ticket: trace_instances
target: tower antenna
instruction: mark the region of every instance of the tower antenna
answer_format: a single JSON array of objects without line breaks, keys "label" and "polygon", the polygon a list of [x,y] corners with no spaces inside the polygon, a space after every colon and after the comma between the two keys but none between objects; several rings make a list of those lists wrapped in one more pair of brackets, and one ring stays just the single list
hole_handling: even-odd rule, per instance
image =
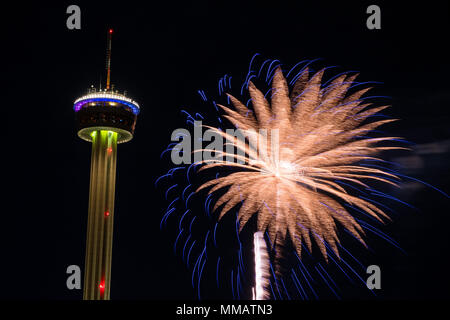
[{"label": "tower antenna", "polygon": [[109,90],[110,88],[110,81],[111,63],[111,44],[113,29],[109,29],[108,34],[107,53],[107,75],[106,90]]}]

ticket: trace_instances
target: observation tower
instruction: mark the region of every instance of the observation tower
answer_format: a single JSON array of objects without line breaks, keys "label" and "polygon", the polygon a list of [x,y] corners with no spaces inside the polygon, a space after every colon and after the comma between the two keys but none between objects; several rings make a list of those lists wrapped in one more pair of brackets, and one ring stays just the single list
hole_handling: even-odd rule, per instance
[{"label": "observation tower", "polygon": [[108,30],[107,50],[107,75],[106,88],[102,90],[91,87],[87,94],[75,100],[74,107],[78,136],[82,139],[92,143],[88,216],[86,249],[83,292],[83,300],[109,300],[110,293],[111,266],[113,231],[114,205],[117,151],[117,144],[130,141],[133,137],[137,116],[140,110],[138,104],[130,98],[113,90],[110,83],[111,65],[111,42],[113,30]]}]

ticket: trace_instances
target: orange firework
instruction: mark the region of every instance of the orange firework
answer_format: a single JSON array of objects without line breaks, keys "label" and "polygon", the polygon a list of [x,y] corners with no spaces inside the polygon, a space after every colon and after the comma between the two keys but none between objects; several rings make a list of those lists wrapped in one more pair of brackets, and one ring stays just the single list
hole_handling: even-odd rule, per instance
[{"label": "orange firework", "polygon": [[[352,195],[335,180],[350,182],[368,188],[367,181],[374,180],[396,185],[392,180],[398,179],[396,175],[381,170],[358,165],[361,160],[381,160],[375,157],[382,150],[404,148],[378,145],[379,143],[399,138],[393,137],[370,138],[365,135],[379,126],[395,120],[391,119],[372,122],[364,121],[388,106],[372,107],[361,98],[370,88],[347,94],[357,75],[341,75],[324,88],[321,84],[324,69],[310,76],[307,70],[297,79],[290,93],[286,79],[278,67],[273,78],[270,103],[252,82],[247,83],[253,109],[249,109],[235,97],[228,95],[235,110],[222,106],[228,120],[238,128],[248,133],[245,140],[216,128],[209,128],[226,139],[227,143],[243,153],[221,152],[216,159],[203,160],[202,170],[214,167],[230,167],[237,169],[226,176],[210,180],[199,187],[197,191],[210,187],[209,194],[225,187],[226,191],[216,202],[214,211],[223,205],[219,220],[234,207],[240,205],[238,216],[241,230],[253,215],[257,215],[257,230],[267,232],[275,247],[282,247],[289,237],[300,257],[303,242],[311,252],[312,242],[316,242],[323,256],[327,259],[326,242],[338,256],[338,243],[337,224],[342,225],[364,244],[362,228],[352,215],[343,207],[348,204],[371,215],[380,221],[388,216],[372,203]],[[267,141],[267,146],[262,151],[260,141]],[[279,249],[274,260],[279,260]]]}]

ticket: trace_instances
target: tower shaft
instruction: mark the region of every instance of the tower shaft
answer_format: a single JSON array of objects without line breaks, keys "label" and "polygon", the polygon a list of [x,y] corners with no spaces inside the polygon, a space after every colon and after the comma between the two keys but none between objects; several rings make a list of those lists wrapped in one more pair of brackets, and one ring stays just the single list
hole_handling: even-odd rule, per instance
[{"label": "tower shaft", "polygon": [[109,300],[110,294],[111,264],[112,256],[113,225],[114,211],[115,179],[116,175],[117,141],[118,134],[115,131],[98,130],[91,132],[92,140],[92,148],[90,182],[90,189],[87,232],[83,300]]}]

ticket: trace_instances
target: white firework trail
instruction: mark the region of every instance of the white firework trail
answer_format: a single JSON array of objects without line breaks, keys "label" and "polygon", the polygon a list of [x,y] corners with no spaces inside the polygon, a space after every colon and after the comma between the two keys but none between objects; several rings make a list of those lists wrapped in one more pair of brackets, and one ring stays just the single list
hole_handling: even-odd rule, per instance
[{"label": "white firework trail", "polygon": [[268,252],[266,244],[264,237],[263,232],[259,231],[259,232],[254,233],[254,246],[255,268],[255,286],[253,292],[253,300],[266,300],[270,299],[270,293],[268,289],[270,278],[269,263],[269,259]]}]

